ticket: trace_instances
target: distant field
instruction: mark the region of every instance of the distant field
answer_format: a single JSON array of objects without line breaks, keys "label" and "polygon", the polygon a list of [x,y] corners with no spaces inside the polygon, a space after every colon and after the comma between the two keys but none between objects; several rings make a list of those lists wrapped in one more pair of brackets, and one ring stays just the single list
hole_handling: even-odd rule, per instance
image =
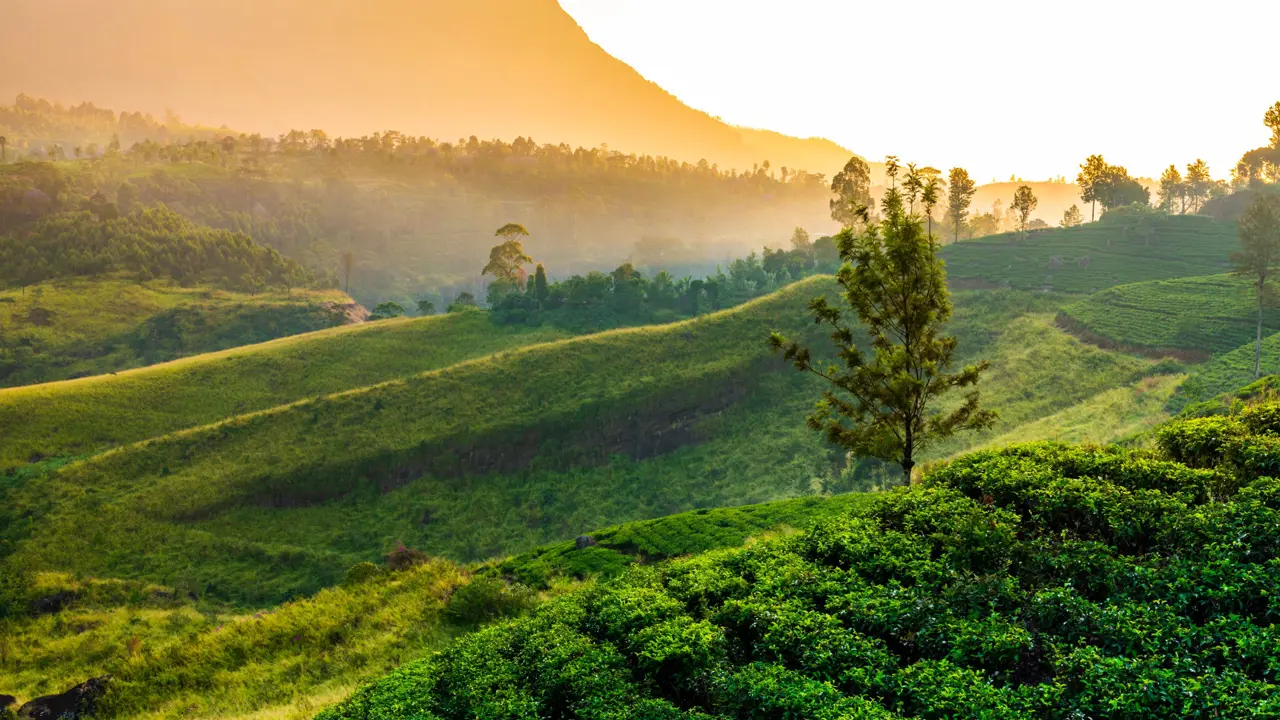
[{"label": "distant field", "polygon": [[[1062,313],[1073,329],[1083,330],[1104,343],[1128,348],[1172,351],[1203,356],[1230,351],[1255,337],[1257,305],[1255,292],[1249,280],[1228,275],[1215,275],[1129,284],[1108,289],[1065,307]],[[1264,312],[1264,336],[1280,331],[1280,309],[1270,308]]]},{"label": "distant field", "polygon": [[496,326],[478,311],[419,319],[401,319],[337,328],[191,358],[128,372],[0,391],[0,472],[40,458],[93,454],[100,450],[308,398],[369,385],[450,365],[459,361],[519,346],[563,337],[565,333],[554,329]]},{"label": "distant field", "polygon": [[332,327],[339,318],[321,308],[321,303],[345,304],[352,301],[340,291],[299,290],[252,295],[202,287],[187,288],[156,281],[141,283],[131,280],[78,278],[41,283],[22,290],[0,290],[0,387],[25,385],[111,372]]},{"label": "distant field", "polygon": [[[16,490],[10,511],[30,520],[10,531],[20,560],[40,567],[169,583],[188,576],[215,597],[250,604],[268,603],[335,583],[349,564],[379,555],[399,540],[465,562],[507,554],[607,525],[688,510],[812,494],[830,459],[819,438],[802,424],[819,392],[815,383],[771,358],[763,340],[769,328],[800,333],[811,327],[802,310],[809,297],[831,287],[829,279],[815,278],[739,308],[674,325],[617,331],[528,347],[390,383],[264,412],[122,448]],[[1128,386],[1150,370],[1150,362],[1085,346],[1050,324],[1056,300],[1040,294],[983,291],[957,294],[956,333],[964,339],[962,353],[991,358],[994,367],[983,393],[1004,418],[999,431],[1058,412],[1116,386]],[[936,447],[928,457],[945,457],[985,438],[979,435]]]},{"label": "distant field", "polygon": [[1153,216],[1142,219],[1118,215],[1074,228],[1037,231],[1020,240],[1011,234],[966,241],[947,246],[941,251],[951,280],[960,286],[977,283],[1072,293],[1091,293],[1117,285],[1152,280],[1205,275],[1226,270],[1231,252],[1239,248],[1235,225],[1197,216]]}]

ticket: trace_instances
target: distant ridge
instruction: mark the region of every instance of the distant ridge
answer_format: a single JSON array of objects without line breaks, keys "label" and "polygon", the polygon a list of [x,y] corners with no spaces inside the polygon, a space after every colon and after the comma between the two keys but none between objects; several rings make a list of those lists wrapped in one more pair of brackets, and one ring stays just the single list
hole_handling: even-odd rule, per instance
[{"label": "distant ridge", "polygon": [[360,135],[388,129],[446,139],[532,136],[535,140],[648,153],[748,170],[759,161],[833,175],[852,153],[832,142],[737,128],[690,107],[596,45],[555,0],[231,0],[215,4],[170,0],[119,0],[110,4],[86,0],[7,0],[4,14],[7,27],[24,29],[0,43],[0,98],[23,92],[68,103],[91,101],[106,107],[140,109],[160,115],[169,108],[191,121],[268,134],[319,127],[334,135]]}]

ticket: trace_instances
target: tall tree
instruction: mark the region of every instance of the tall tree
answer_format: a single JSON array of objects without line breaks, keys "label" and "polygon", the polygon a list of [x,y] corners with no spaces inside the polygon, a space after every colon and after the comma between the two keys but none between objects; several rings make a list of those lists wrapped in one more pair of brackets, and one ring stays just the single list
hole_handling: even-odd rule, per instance
[{"label": "tall tree", "polygon": [[1073,204],[1069,209],[1064,212],[1064,216],[1060,226],[1066,228],[1076,227],[1082,224],[1082,214],[1077,205]]},{"label": "tall tree", "polygon": [[943,184],[938,175],[938,171],[927,167],[925,171],[932,170],[932,174],[926,174],[925,182],[921,192],[921,199],[927,221],[927,234],[932,238],[932,231],[933,213],[940,199]]},{"label": "tall tree", "polygon": [[1030,220],[1030,215],[1038,205],[1038,201],[1031,187],[1023,185],[1016,190],[1011,207],[1016,213],[1018,228],[1019,232],[1025,234]]},{"label": "tall tree", "polygon": [[1188,164],[1185,182],[1186,191],[1189,198],[1192,212],[1198,212],[1208,198],[1213,187],[1213,183],[1208,165],[1201,159],[1197,159],[1194,163]]},{"label": "tall tree", "polygon": [[549,294],[549,288],[547,276],[545,268],[542,263],[537,263],[535,270],[534,295],[540,307],[545,307]]},{"label": "tall tree", "polygon": [[1181,174],[1175,165],[1170,165],[1162,174],[1160,180],[1160,194],[1161,198],[1160,209],[1170,213],[1179,212],[1185,212],[1186,190]]},{"label": "tall tree", "polygon": [[832,180],[831,191],[834,197],[829,201],[831,217],[845,227],[851,227],[866,218],[866,209],[871,204],[870,185],[870,170],[868,164],[861,158],[853,156]]},{"label": "tall tree", "polygon": [[356,265],[355,257],[353,251],[346,251],[341,255],[340,260],[341,269],[343,273],[344,281],[344,293],[349,294],[349,286],[351,273]]},{"label": "tall tree", "polygon": [[796,227],[791,238],[792,249],[803,252],[811,252],[813,246],[810,235],[803,227]]},{"label": "tall tree", "polygon": [[1279,101],[1266,111],[1264,118],[1264,123],[1272,132],[1271,144],[1272,148],[1280,149],[1280,101]]},{"label": "tall tree", "polygon": [[924,176],[914,163],[907,163],[907,175],[904,177],[903,192],[908,204],[908,211],[914,214],[914,205],[917,200],[924,190],[925,180]]},{"label": "tall tree", "polygon": [[976,183],[971,179],[967,170],[958,167],[951,169],[949,177],[948,209],[954,226],[954,241],[958,242],[960,230],[969,213],[969,208],[976,190]]},{"label": "tall tree", "polygon": [[[846,308],[840,309],[821,296],[809,304],[815,321],[829,326],[840,363],[822,364],[812,358],[811,350],[774,332],[769,344],[802,371],[813,373],[830,384],[808,421],[809,427],[824,434],[828,442],[845,448],[856,455],[900,464],[908,482],[919,454],[933,443],[961,431],[991,427],[997,416],[981,408],[976,383],[988,364],[984,362],[950,373],[957,338],[943,334],[952,310],[943,265],[936,253],[936,244],[924,234],[919,219],[904,213],[900,204],[884,205],[886,219],[856,235],[849,227],[837,234],[843,265],[837,275]],[[851,312],[865,328],[875,357],[869,358],[855,342],[854,332],[844,320]],[[960,406],[939,413],[935,403],[951,390],[965,390]]]},{"label": "tall tree", "polygon": [[1091,203],[1091,221],[1096,221],[1096,203],[1101,199],[1099,195],[1099,186],[1105,175],[1108,167],[1102,155],[1092,155],[1087,158],[1086,163],[1080,166],[1081,170],[1077,177],[1077,183],[1081,188],[1083,201]]},{"label": "tall tree", "polygon": [[1137,180],[1130,177],[1126,169],[1121,166],[1107,166],[1095,183],[1095,197],[1103,206],[1105,210],[1110,210],[1120,207],[1137,204],[1142,205],[1149,205],[1150,199],[1150,192]]},{"label": "tall tree", "polygon": [[482,275],[491,274],[500,282],[509,283],[513,288],[524,289],[526,275],[524,269],[524,265],[532,263],[533,259],[525,253],[520,238],[529,236],[529,232],[521,224],[509,223],[496,230],[495,236],[503,238],[504,242],[492,248],[489,261],[482,270]]},{"label": "tall tree", "polygon": [[1280,196],[1259,194],[1240,220],[1238,226],[1242,250],[1232,255],[1236,275],[1252,278],[1257,298],[1257,332],[1255,346],[1255,377],[1261,377],[1261,350],[1263,311],[1264,304],[1269,298],[1270,291],[1267,284],[1271,271],[1280,260]]},{"label": "tall tree", "polygon": [[901,167],[897,156],[886,156],[885,163],[885,169],[886,175],[890,181],[890,189],[896,189],[896,179]]}]

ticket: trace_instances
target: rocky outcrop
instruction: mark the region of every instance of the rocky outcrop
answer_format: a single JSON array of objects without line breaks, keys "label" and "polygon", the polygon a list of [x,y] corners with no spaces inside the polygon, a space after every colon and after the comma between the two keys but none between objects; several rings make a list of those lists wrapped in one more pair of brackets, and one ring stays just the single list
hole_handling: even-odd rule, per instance
[{"label": "rocky outcrop", "polygon": [[19,720],[74,720],[88,716],[92,713],[95,705],[105,693],[111,676],[91,679],[60,694],[35,698],[22,706],[18,711],[17,716]]}]

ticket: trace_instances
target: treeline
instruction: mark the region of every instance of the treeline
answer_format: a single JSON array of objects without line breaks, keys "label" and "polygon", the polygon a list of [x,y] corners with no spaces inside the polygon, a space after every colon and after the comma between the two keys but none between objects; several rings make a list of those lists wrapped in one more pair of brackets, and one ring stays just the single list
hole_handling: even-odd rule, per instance
[{"label": "treeline", "polygon": [[4,138],[0,151],[10,160],[22,157],[57,160],[99,155],[111,151],[120,151],[122,147],[148,139],[166,141],[171,138],[212,137],[217,131],[185,124],[178,117],[171,114],[161,121],[148,114],[137,112],[117,112],[99,107],[90,102],[68,106],[20,93],[12,106],[0,105],[0,138]]},{"label": "treeline", "polygon": [[[687,276],[676,277],[664,269],[648,275],[628,261],[611,272],[592,272],[549,282],[545,267],[539,262],[532,278],[527,278],[522,265],[529,260],[518,241],[504,253],[502,245],[494,249],[499,260],[485,269],[496,278],[487,288],[492,320],[501,324],[551,324],[581,331],[668,321],[732,307],[772,292],[792,282],[814,274],[835,272],[841,263],[832,237],[811,241],[807,231],[795,229],[790,250],[765,248],[763,254],[753,253],[733,261],[704,277]],[[451,303],[451,310],[463,310],[475,304],[466,297]]]},{"label": "treeline", "polygon": [[315,282],[315,276],[274,249],[260,245],[247,235],[200,226],[164,207],[145,209],[121,216],[115,206],[101,201],[94,209],[59,213],[39,220],[29,232],[0,236],[0,282],[12,287],[22,287],[55,278],[127,273],[142,281],[158,278],[170,279],[184,285],[208,284],[241,291],[256,292],[271,287],[298,288]]}]

